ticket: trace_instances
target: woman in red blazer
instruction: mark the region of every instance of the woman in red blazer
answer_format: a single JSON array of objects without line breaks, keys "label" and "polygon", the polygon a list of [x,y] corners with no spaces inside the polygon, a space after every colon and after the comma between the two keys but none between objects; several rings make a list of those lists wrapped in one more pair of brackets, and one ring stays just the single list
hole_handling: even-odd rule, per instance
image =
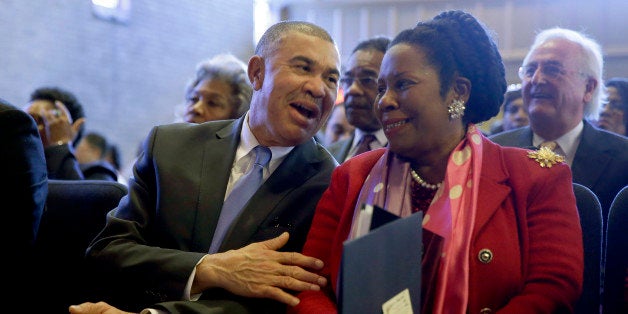
[{"label": "woman in red blazer", "polygon": [[400,33],[392,42],[383,60],[378,84],[377,111],[389,141],[389,147],[357,156],[336,168],[329,187],[320,200],[303,252],[323,260],[326,264],[321,274],[330,279],[326,289],[299,293],[300,304],[289,310],[294,313],[335,313],[338,276],[343,242],[360,236],[354,222],[363,203],[377,205],[401,217],[420,211],[424,213],[421,297],[421,313],[542,313],[571,312],[582,288],[583,259],[582,236],[572,185],[571,172],[560,156],[545,148],[539,151],[500,147],[487,139],[474,125],[497,114],[506,88],[503,63],[494,43],[481,23],[464,11],[449,11]]}]

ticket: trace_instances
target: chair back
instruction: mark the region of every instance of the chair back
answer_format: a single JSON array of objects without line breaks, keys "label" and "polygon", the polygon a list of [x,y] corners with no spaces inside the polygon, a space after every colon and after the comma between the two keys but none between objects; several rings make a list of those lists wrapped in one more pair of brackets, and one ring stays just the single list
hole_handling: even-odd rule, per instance
[{"label": "chair back", "polygon": [[625,280],[627,279],[628,261],[628,186],[625,186],[615,197],[610,207],[607,225],[605,258],[603,292],[603,314],[624,313],[628,313],[628,306],[625,294]]},{"label": "chair back", "polygon": [[603,224],[602,221],[602,212],[601,205],[598,198],[589,188],[577,183],[573,183],[573,187],[580,219],[583,237],[584,261],[583,290],[582,294],[575,307],[575,313],[599,313],[601,301],[601,277]]},{"label": "chair back", "polygon": [[32,287],[38,291],[46,291],[42,297],[38,294],[36,303],[45,308],[41,310],[50,313],[67,313],[69,305],[85,302],[90,294],[90,285],[98,284],[91,282],[86,272],[85,253],[87,247],[100,230],[104,227],[107,213],[118,205],[121,198],[128,193],[127,187],[117,182],[100,180],[48,180],[48,194],[44,211],[35,244],[35,264],[41,266],[33,268],[40,280]]}]

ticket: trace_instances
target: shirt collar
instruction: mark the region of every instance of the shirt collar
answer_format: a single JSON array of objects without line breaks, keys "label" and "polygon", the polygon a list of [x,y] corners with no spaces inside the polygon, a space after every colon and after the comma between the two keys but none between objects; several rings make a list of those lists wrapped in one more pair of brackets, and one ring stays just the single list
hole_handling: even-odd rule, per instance
[{"label": "shirt collar", "polygon": [[[571,165],[575,156],[576,151],[579,144],[583,128],[583,123],[581,120],[573,129],[564,134],[558,138],[554,140],[560,147],[566,155],[565,158],[567,164]],[[533,145],[537,147],[546,140],[535,133],[533,135]]]},{"label": "shirt collar", "polygon": [[[239,164],[243,161],[244,165],[248,164],[250,153],[256,146],[261,144],[259,142],[251,130],[248,121],[249,119],[248,110],[244,118],[242,129],[240,135],[240,140],[236,151],[235,164]],[[284,147],[280,146],[272,146],[268,148],[271,150],[272,156],[271,160],[269,164],[269,169],[271,173],[278,167],[280,163],[285,157],[295,146]],[[245,156],[249,156],[243,160]]]},{"label": "shirt collar", "polygon": [[355,135],[352,143],[352,147],[356,147],[361,138],[366,134],[371,134],[375,136],[377,141],[380,145],[382,147],[386,146],[388,141],[383,130],[384,129],[379,129],[375,132],[366,132],[360,129],[356,128],[354,132]]}]

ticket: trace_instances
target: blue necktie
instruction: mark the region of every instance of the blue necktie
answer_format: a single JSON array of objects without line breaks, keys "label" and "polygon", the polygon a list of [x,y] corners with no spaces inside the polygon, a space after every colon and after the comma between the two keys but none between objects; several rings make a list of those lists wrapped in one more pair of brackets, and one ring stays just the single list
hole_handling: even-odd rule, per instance
[{"label": "blue necktie", "polygon": [[255,161],[253,166],[250,171],[241,177],[237,182],[225,201],[222,208],[218,222],[209,251],[209,253],[216,253],[232,223],[239,214],[244,206],[263,182],[263,170],[268,164],[272,155],[269,147],[257,146],[252,150],[255,154]]}]

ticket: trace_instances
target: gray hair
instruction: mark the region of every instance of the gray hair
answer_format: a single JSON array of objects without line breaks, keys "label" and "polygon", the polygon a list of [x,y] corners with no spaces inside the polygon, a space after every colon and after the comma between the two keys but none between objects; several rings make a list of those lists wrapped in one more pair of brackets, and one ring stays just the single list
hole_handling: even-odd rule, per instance
[{"label": "gray hair", "polygon": [[201,62],[197,64],[195,77],[190,80],[186,86],[186,97],[199,82],[208,79],[217,79],[223,81],[231,86],[234,94],[232,98],[237,109],[237,117],[241,116],[249,109],[252,93],[252,87],[248,79],[247,70],[247,65],[242,61],[233,55],[228,53],[224,53],[215,56],[210,59]]},{"label": "gray hair", "polygon": [[265,58],[273,53],[276,48],[276,43],[281,39],[289,32],[296,32],[319,38],[329,42],[335,45],[334,41],[330,34],[326,30],[319,26],[309,22],[301,21],[280,21],[267,29],[260,39],[255,49],[255,54]]},{"label": "gray hair", "polygon": [[597,80],[597,85],[594,91],[591,101],[585,103],[584,110],[584,117],[590,119],[597,119],[599,115],[599,110],[602,103],[606,102],[607,96],[606,88],[603,82],[603,58],[601,46],[593,39],[580,32],[558,27],[547,29],[542,31],[536,35],[535,40],[530,49],[523,62],[524,65],[528,63],[529,58],[532,52],[538,47],[549,40],[556,39],[563,39],[574,43],[580,46],[581,50],[580,71],[590,78]]}]

